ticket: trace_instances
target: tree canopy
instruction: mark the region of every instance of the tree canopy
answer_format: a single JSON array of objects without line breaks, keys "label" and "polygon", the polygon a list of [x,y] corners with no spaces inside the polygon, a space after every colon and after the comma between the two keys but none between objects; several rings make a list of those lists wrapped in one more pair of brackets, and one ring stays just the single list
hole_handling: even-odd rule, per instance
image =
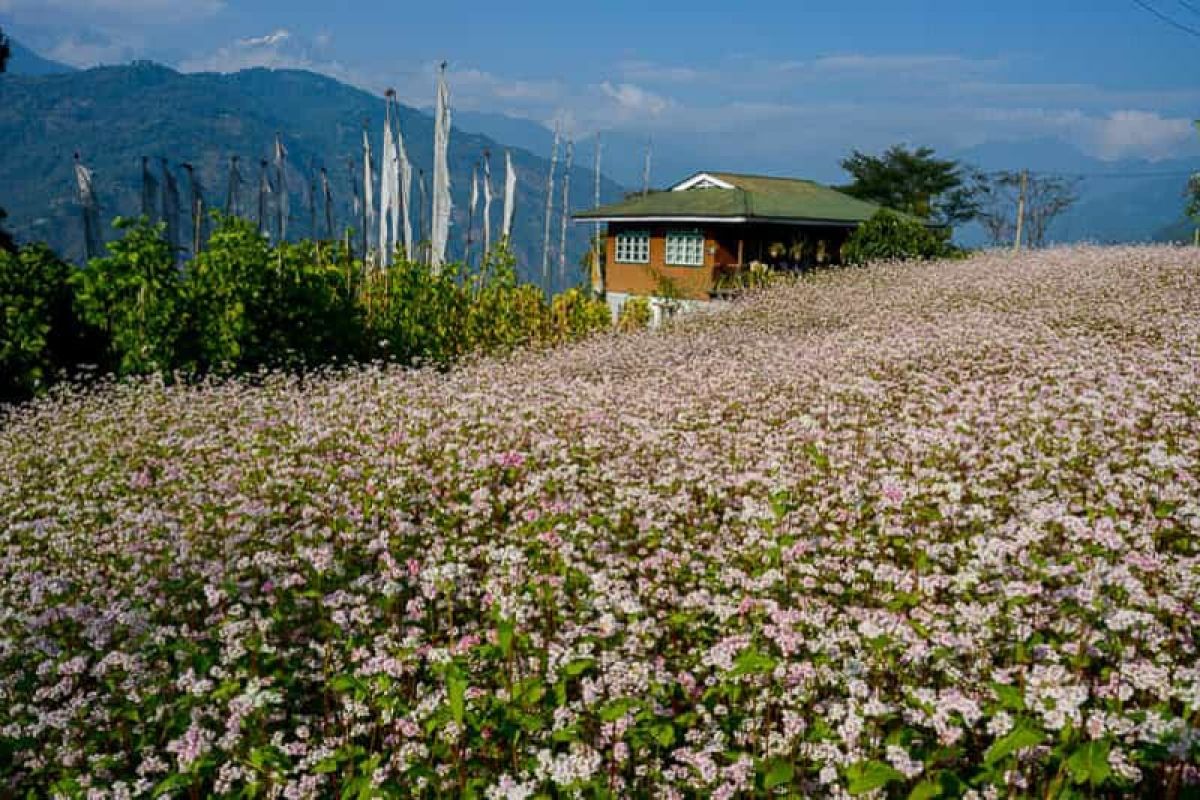
[{"label": "tree canopy", "polygon": [[949,225],[961,223],[972,219],[976,213],[975,193],[968,183],[973,177],[965,167],[955,160],[936,158],[933,148],[921,147],[911,150],[903,145],[894,145],[878,157],[855,150],[840,165],[853,178],[852,183],[841,188],[846,194],[925,219]]},{"label": "tree canopy", "polygon": [[[0,252],[15,252],[15,244],[11,236],[3,227],[3,222],[6,218],[7,214],[4,209],[0,206]],[[0,31],[0,73],[3,73],[6,69],[11,52],[9,41],[2,28]]]}]

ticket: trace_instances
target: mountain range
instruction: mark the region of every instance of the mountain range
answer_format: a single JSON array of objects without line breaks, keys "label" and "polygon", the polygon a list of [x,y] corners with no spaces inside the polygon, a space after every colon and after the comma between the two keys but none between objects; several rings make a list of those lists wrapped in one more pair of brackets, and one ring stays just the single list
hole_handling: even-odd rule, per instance
[{"label": "mountain range", "polygon": [[[1089,156],[1067,143],[1050,138],[1015,142],[991,142],[948,154],[963,164],[986,172],[1030,170],[1041,174],[1066,176],[1074,180],[1078,201],[1051,226],[1047,240],[1057,243],[1088,241],[1101,243],[1163,241],[1192,241],[1193,224],[1183,217],[1184,191],[1189,173],[1200,172],[1200,157],[1152,161],[1134,159],[1104,160]],[[465,112],[458,117],[460,126],[538,152],[550,152],[554,132],[537,122],[493,113]],[[641,187],[647,139],[607,131],[602,136],[603,171],[627,186]],[[673,141],[653,148],[652,185],[663,186],[700,170],[715,168],[698,149]],[[982,228],[969,224],[957,232],[957,240],[970,247],[986,244]],[[798,165],[787,173],[803,178],[829,172],[828,166]],[[592,157],[594,144],[589,140],[581,145],[584,157]]]},{"label": "mountain range", "polygon": [[[1074,181],[1078,201],[1053,223],[1047,235],[1050,242],[1092,242],[1101,243],[1171,241],[1191,241],[1193,225],[1184,217],[1185,191],[1189,174],[1200,172],[1200,158],[1193,157],[1151,161],[1138,159],[1102,160],[1088,156],[1072,146],[1056,140],[1042,139],[1020,142],[995,142],[977,146],[954,154],[955,158],[985,171],[1029,169],[1033,173],[1062,176]],[[982,241],[982,232],[968,228],[961,234],[971,245]]]},{"label": "mountain range", "polygon": [[[297,70],[252,69],[230,74],[204,73],[184,74],[151,62],[75,71],[37,57],[18,45],[11,72],[0,77],[0,203],[9,213],[8,225],[19,241],[44,240],[73,260],[81,259],[83,244],[71,157],[76,151],[93,171],[105,225],[115,216],[140,213],[141,157],[167,158],[186,200],[189,183],[178,165],[186,161],[195,166],[210,206],[224,206],[231,155],[241,158],[243,207],[253,208],[259,160],[270,157],[276,132],[281,132],[288,153],[291,220],[289,227],[296,237],[310,235],[312,226],[305,198],[306,187],[321,165],[329,168],[338,229],[354,225],[352,203],[354,182],[361,181],[362,133],[365,123],[378,161],[384,117],[384,100],[323,75]],[[449,149],[453,204],[449,257],[463,256],[472,173],[490,152],[495,200],[492,210],[493,232],[500,229],[505,151],[510,150],[518,177],[513,243],[521,276],[531,280],[540,276],[548,161],[542,156],[454,126]],[[399,122],[415,169],[431,175],[434,124],[429,114],[401,105]],[[566,285],[576,283],[583,276],[579,263],[587,251],[589,227],[569,224]],[[572,211],[592,207],[594,178],[589,164],[572,169]],[[562,167],[559,163],[551,249],[558,249]],[[622,198],[624,188],[608,178],[602,180],[602,202]],[[475,241],[480,239],[482,199],[474,223]],[[416,229],[420,219],[414,207],[412,222]],[[414,179],[414,206],[419,193]]]},{"label": "mountain range", "polygon": [[[210,203],[223,204],[230,156],[240,155],[247,196],[254,193],[259,159],[269,157],[276,131],[281,131],[290,156],[289,186],[293,188],[291,230],[302,236],[311,232],[303,189],[315,167],[329,167],[339,228],[352,225],[352,187],[361,172],[361,138],[365,121],[377,154],[383,121],[383,99],[323,75],[299,70],[252,69],[230,74],[183,73],[149,62],[79,71],[46,59],[15,42],[9,72],[0,78],[0,203],[10,212],[8,224],[20,240],[43,239],[78,261],[83,247],[70,158],[76,150],[94,170],[105,218],[138,213],[141,156],[166,157],[174,167],[184,160],[196,165]],[[1186,175],[1200,170],[1200,157],[1156,161],[1096,159],[1057,139],[989,143],[948,154],[984,171],[1025,169],[1076,178],[1079,201],[1050,227],[1051,242],[1191,241],[1192,225],[1182,214]],[[495,113],[455,109],[450,151],[454,210],[450,247],[451,257],[463,254],[471,171],[491,152],[494,191],[502,191],[504,150],[511,150],[519,179],[513,242],[521,276],[534,280],[540,273],[546,182],[553,132],[536,121]],[[601,202],[620,199],[628,187],[641,187],[648,139],[627,133],[603,132]],[[695,141],[659,141],[653,146],[652,185],[663,186],[698,170],[723,167],[706,158],[700,138]],[[428,175],[432,158],[433,121],[430,111],[401,105],[400,122],[414,166]],[[577,142],[572,181],[572,211],[592,206],[594,139]],[[587,249],[587,228],[570,224],[567,251],[569,284],[580,278],[577,264]],[[786,173],[804,178],[833,173],[833,165],[797,165]],[[979,226],[965,226],[955,237],[966,246],[985,243]],[[493,229],[499,228],[499,202],[493,208]],[[561,202],[561,163],[555,206]],[[558,243],[558,221],[551,240]]]}]

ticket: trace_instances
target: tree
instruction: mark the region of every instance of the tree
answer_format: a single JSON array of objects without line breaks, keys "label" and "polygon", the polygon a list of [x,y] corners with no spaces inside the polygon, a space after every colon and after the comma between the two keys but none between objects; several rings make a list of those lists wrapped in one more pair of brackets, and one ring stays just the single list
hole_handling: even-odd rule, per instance
[{"label": "tree", "polygon": [[943,238],[920,222],[885,208],[880,210],[870,219],[860,226],[848,239],[842,250],[843,259],[850,264],[864,264],[877,261],[932,259],[950,255],[952,250]]},{"label": "tree", "polygon": [[[1196,173],[1190,177],[1187,189],[1186,194],[1188,200],[1185,212],[1196,224],[1198,228],[1196,235],[1196,241],[1200,245],[1200,173]],[[1200,133],[1200,119],[1194,123],[1198,133]]]},{"label": "tree", "polygon": [[[976,217],[987,233],[992,245],[1009,244],[1015,237],[1022,178],[1021,172],[1004,171],[979,177],[976,192],[977,213]],[[1035,248],[1045,246],[1047,232],[1052,221],[1071,207],[1078,199],[1077,180],[1058,176],[1029,174],[1026,180],[1023,240],[1030,247]]]},{"label": "tree", "polygon": [[[4,209],[0,206],[0,252],[16,253],[15,243],[10,235],[3,227],[3,222],[7,215]],[[3,73],[6,69],[11,52],[9,40],[1,28],[0,31],[0,73]]]},{"label": "tree", "polygon": [[936,158],[931,148],[923,147],[911,150],[902,145],[895,145],[877,157],[855,150],[840,165],[853,179],[853,183],[840,188],[846,194],[947,226],[966,222],[975,217],[977,210],[976,174],[956,161]]}]

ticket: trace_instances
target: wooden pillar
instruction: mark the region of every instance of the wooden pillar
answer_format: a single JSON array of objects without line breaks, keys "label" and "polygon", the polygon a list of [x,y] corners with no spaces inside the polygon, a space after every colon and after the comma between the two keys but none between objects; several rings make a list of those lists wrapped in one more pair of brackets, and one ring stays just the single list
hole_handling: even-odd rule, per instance
[{"label": "wooden pillar", "polygon": [[737,263],[738,268],[741,269],[744,265],[744,239],[739,238],[738,242]]}]

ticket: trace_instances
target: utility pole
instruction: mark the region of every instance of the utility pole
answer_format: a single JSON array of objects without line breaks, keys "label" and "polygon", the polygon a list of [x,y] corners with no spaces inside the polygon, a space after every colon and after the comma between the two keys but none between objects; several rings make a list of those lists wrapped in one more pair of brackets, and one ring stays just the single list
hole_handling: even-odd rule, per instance
[{"label": "utility pole", "polygon": [[645,153],[645,157],[643,175],[643,187],[642,196],[648,195],[650,188],[651,172],[653,148],[653,141],[651,137],[647,143],[647,147]]},{"label": "utility pole", "polygon": [[1028,179],[1028,170],[1022,170],[1020,182],[1014,249],[1014,253],[1020,253],[1022,246],[1022,242]]}]

